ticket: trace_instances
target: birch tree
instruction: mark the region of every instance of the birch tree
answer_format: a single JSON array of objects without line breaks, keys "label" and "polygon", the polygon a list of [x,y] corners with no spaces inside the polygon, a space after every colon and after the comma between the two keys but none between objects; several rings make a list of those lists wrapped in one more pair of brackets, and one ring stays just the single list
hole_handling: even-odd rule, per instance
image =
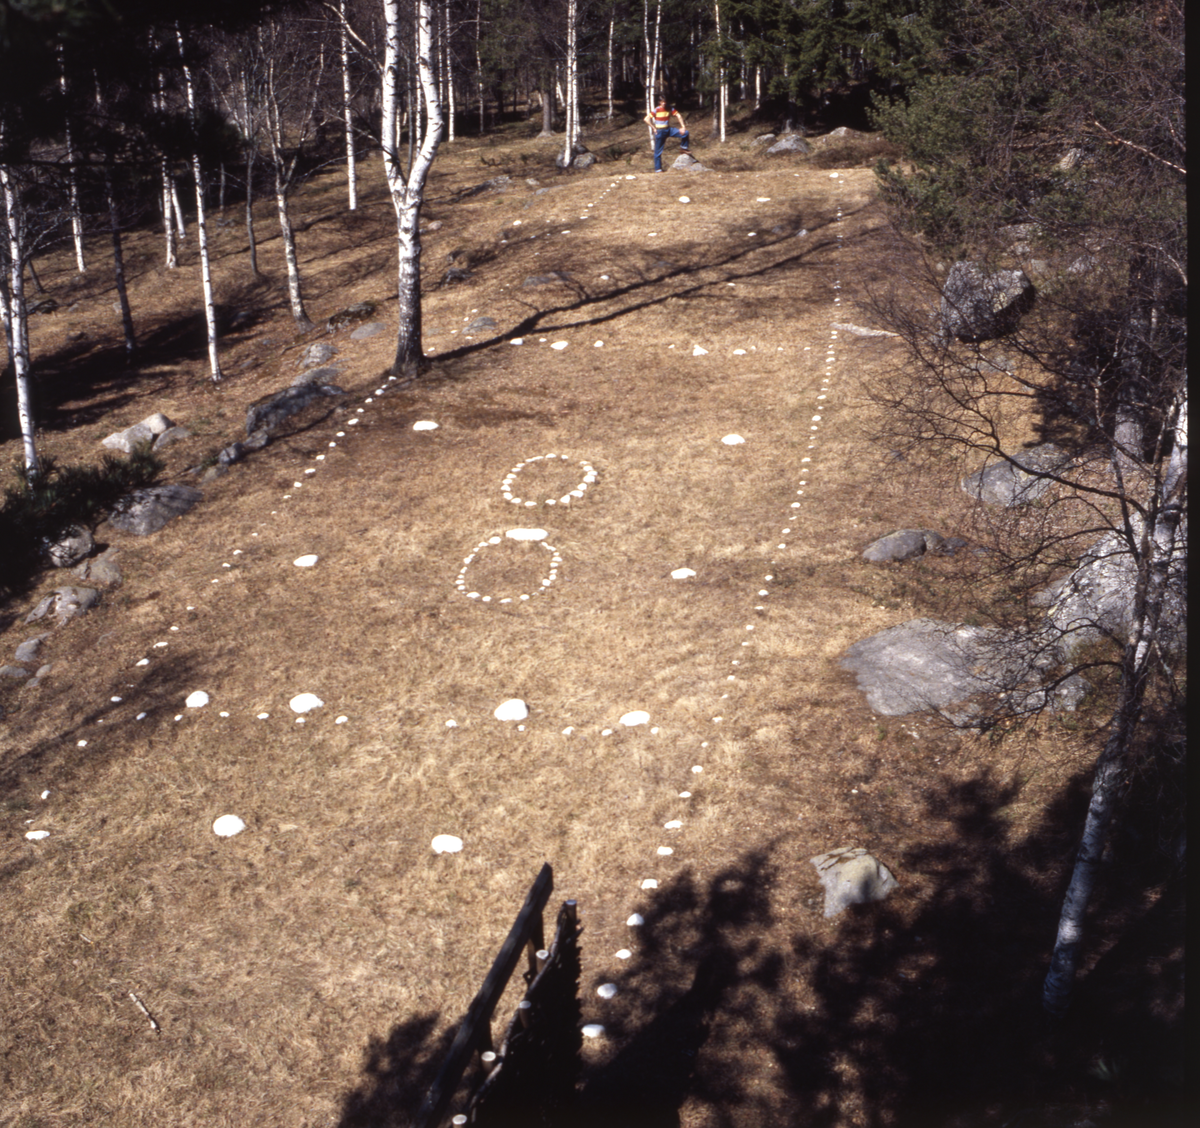
[{"label": "birch tree", "polygon": [[197,236],[200,259],[203,301],[207,335],[207,348],[211,378],[215,384],[222,380],[218,349],[218,331],[208,244],[208,234],[204,194],[205,180],[199,148],[196,96],[191,67],[188,61],[184,34],[180,25],[176,23],[176,36],[185,88],[188,116],[193,145],[191,163],[195,183]]},{"label": "birch tree", "polygon": [[[442,110],[432,67],[431,0],[414,0],[416,23],[416,68],[425,111],[421,138],[406,171],[399,152],[398,130],[403,94],[402,55],[404,35],[399,0],[383,0],[386,33],[385,56],[382,77],[382,118],[381,139],[385,175],[397,219],[398,255],[398,338],[392,374],[404,380],[415,379],[423,365],[420,278],[420,247],[419,219],[426,181],[437,152],[443,124]],[[410,114],[409,129],[415,131],[418,115]]]},{"label": "birch tree", "polygon": [[284,252],[290,309],[297,328],[302,331],[313,327],[304,307],[294,228],[289,212],[289,197],[296,180],[300,157],[316,123],[316,112],[325,66],[325,45],[308,34],[298,35],[296,28],[288,29],[275,20],[270,20],[264,28],[259,28],[258,40],[262,57],[267,128],[278,216]]},{"label": "birch tree", "polygon": [[[3,194],[8,273],[7,284],[3,295],[5,332],[17,391],[18,418],[21,435],[25,477],[32,485],[42,468],[36,446],[36,434],[31,391],[31,372],[24,276],[26,249],[25,241],[26,233],[21,186],[13,170],[0,163],[0,190]],[[0,145],[4,140],[3,121],[0,119]]]},{"label": "birch tree", "polygon": [[570,169],[576,153],[579,135],[578,113],[579,109],[578,84],[578,15],[577,0],[567,0],[567,31],[565,61],[566,80],[565,103],[565,125],[564,148],[561,161],[563,169]]}]

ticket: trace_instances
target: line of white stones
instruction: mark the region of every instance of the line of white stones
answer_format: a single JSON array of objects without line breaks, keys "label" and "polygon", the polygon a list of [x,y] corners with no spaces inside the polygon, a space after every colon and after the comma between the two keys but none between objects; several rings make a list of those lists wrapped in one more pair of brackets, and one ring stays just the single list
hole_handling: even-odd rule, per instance
[{"label": "line of white stones", "polygon": [[[838,330],[832,328],[824,359],[824,371],[816,398],[816,409],[810,419],[807,452],[815,451],[837,359]],[[835,317],[841,304],[840,252],[843,246],[843,210],[840,197],[843,182],[840,173],[830,173],[839,195],[836,211],[835,263],[832,304]],[[794,499],[788,505],[776,550],[780,552],[787,550],[787,538],[792,532],[791,519],[803,503]],[[807,453],[802,457],[795,498],[803,498],[813,472],[812,453]],[[600,1000],[610,1000],[620,992],[617,982],[605,981],[595,991]],[[669,832],[672,842],[684,828],[684,818],[676,817],[663,824],[663,830]],[[604,1025],[598,1022],[590,1022],[583,1026],[584,1037],[597,1038],[604,1036]],[[644,895],[660,887],[658,877],[645,877],[638,887]],[[644,924],[644,916],[634,911],[625,922],[632,931]],[[656,856],[662,858],[674,856],[675,847],[664,843],[656,847]],[[733,658],[730,664],[735,672],[727,674],[727,682],[737,683],[741,658]],[[770,570],[763,577],[763,583],[769,585],[774,581],[778,562],[776,558],[769,563]],[[627,961],[634,953],[626,946],[614,953],[613,959]],[[772,593],[769,586],[757,588],[757,597],[765,600]],[[676,794],[685,802],[693,798],[692,790],[685,788]],[[692,776],[701,776],[705,765],[696,763],[690,769]],[[766,603],[756,602],[753,609],[761,615],[767,612]],[[717,726],[725,720],[723,716],[715,715],[710,723]],[[745,623],[746,632],[754,632],[756,623]],[[700,750],[709,748],[709,740],[700,740]],[[751,647],[751,639],[743,639],[741,648]],[[721,701],[729,697],[727,693],[721,695]],[[811,346],[805,346],[804,352],[811,351]]]}]

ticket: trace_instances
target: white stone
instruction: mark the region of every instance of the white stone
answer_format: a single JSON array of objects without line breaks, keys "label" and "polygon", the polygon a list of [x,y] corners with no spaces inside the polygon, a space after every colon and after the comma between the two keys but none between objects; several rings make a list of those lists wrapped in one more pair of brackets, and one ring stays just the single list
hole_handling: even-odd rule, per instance
[{"label": "white stone", "polygon": [[294,566],[304,568],[313,567],[318,561],[319,557],[315,554],[307,554],[296,558],[293,562]]},{"label": "white stone", "polygon": [[568,347],[569,342],[565,341],[559,341],[552,343],[550,347],[555,350],[560,351]]},{"label": "white stone", "polygon": [[342,724],[347,723],[349,718],[344,715],[335,718],[335,724]]},{"label": "white stone", "polygon": [[616,959],[626,960],[632,957],[632,952],[628,949],[619,949],[614,955]]},{"label": "white stone", "polygon": [[445,727],[450,728],[454,728],[458,727],[457,721],[450,719],[445,722]]},{"label": "white stone", "polygon": [[669,856],[673,854],[673,848],[666,846],[660,846],[657,850],[658,855],[663,856]]},{"label": "white stone", "polygon": [[414,423],[412,429],[415,431],[430,431],[438,429],[439,425],[435,422],[430,420],[421,420]]},{"label": "white stone", "polygon": [[612,983],[607,983],[600,985],[597,989],[597,995],[601,998],[606,999],[610,999],[616,996],[618,989],[616,985]]},{"label": "white stone", "polygon": [[309,692],[305,692],[294,697],[290,700],[289,705],[294,712],[303,714],[323,706],[324,702],[314,694]]},{"label": "white stone", "polygon": [[27,840],[38,841],[47,838],[50,832],[45,830],[34,830],[26,832],[25,836]]},{"label": "white stone", "polygon": [[562,735],[567,736],[573,734],[574,730],[574,726],[568,726],[562,730]]},{"label": "white stone", "polygon": [[529,714],[525,701],[518,699],[508,699],[500,704],[494,711],[495,718],[502,721],[521,721],[526,719]]},{"label": "white stone", "polygon": [[456,853],[461,851],[463,847],[463,843],[461,839],[452,835],[440,834],[431,839],[431,846],[434,852],[438,854],[449,853]]},{"label": "white stone", "polygon": [[264,720],[269,719],[270,715],[268,712],[262,712],[257,715],[257,719]]},{"label": "white stone", "polygon": [[203,691],[194,691],[185,699],[185,705],[189,708],[200,708],[206,706],[210,700],[209,695]]},{"label": "white stone", "polygon": [[648,878],[642,881],[640,887],[644,890],[658,889],[658,879]]},{"label": "white stone", "polygon": [[506,531],[505,536],[508,538],[519,541],[544,541],[548,534],[546,530],[539,528],[514,528]]},{"label": "white stone", "polygon": [[604,1035],[605,1029],[602,1024],[590,1023],[585,1025],[581,1028],[581,1032],[585,1038],[594,1039],[599,1038]]},{"label": "white stone", "polygon": [[678,829],[682,827],[682,821],[677,819],[675,820],[670,820],[664,824],[664,829]]},{"label": "white stone", "polygon": [[625,726],[630,727],[649,723],[649,714],[644,711],[638,710],[627,713],[620,718],[620,723]]},{"label": "white stone", "polygon": [[697,574],[694,570],[685,567],[683,568],[676,569],[671,572],[671,577],[675,579],[684,579],[693,577]]},{"label": "white stone", "polygon": [[226,838],[235,836],[246,828],[244,821],[236,815],[229,814],[218,817],[214,822],[212,826],[213,831],[217,836]]},{"label": "white stone", "polygon": [[735,433],[731,433],[723,437],[721,441],[726,445],[740,445],[745,443],[745,439],[741,436]]},{"label": "white stone", "polygon": [[626,921],[627,926],[632,927],[640,926],[644,924],[644,919],[639,913],[634,913]]},{"label": "white stone", "polygon": [[733,350],[733,355],[741,356],[746,354],[746,350],[741,348]]},{"label": "white stone", "polygon": [[695,345],[692,352],[692,356],[700,356],[707,355],[709,351],[698,345]]}]

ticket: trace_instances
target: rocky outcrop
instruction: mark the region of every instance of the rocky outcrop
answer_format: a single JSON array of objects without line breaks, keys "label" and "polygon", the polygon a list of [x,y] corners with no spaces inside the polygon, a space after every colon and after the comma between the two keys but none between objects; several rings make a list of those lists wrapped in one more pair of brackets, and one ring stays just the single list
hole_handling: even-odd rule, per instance
[{"label": "rocky outcrop", "polygon": [[1070,463],[1070,455],[1054,444],[1046,443],[1010,456],[1012,460],[1002,460],[991,464],[963,479],[960,487],[970,495],[989,504],[1010,508],[1027,504],[1043,496],[1054,483],[1044,475],[1058,473]]},{"label": "rocky outcrop", "polygon": [[944,340],[958,339],[963,341],[976,342],[997,338],[1012,332],[1032,304],[1036,293],[1033,284],[1022,270],[1003,270],[990,272],[975,262],[959,261],[952,266],[943,287],[940,309],[940,337]]},{"label": "rocky outcrop", "polygon": [[183,485],[165,485],[136,490],[118,501],[109,518],[110,524],[122,531],[138,536],[145,536],[157,531],[173,519],[187,512],[203,498],[203,491]]}]

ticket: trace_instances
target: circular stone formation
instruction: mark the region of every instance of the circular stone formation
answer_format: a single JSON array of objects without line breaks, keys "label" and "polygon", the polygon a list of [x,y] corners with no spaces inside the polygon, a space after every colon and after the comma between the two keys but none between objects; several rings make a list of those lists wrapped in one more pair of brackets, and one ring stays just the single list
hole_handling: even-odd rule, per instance
[{"label": "circular stone formation", "polygon": [[527,467],[537,462],[550,460],[570,462],[567,455],[547,454],[539,456],[534,456],[519,463],[510,470],[501,484],[501,491],[504,498],[512,504],[532,508],[540,504],[551,506],[560,504],[569,505],[574,500],[581,500],[589,486],[596,482],[598,474],[594,467],[586,460],[580,460],[579,464],[583,471],[583,478],[576,486],[558,498],[549,498],[540,503],[534,500],[527,500],[515,495],[512,488],[517,475]]},{"label": "circular stone formation", "polygon": [[504,538],[495,535],[479,543],[464,560],[455,584],[458,591],[471,599],[486,603],[508,604],[527,601],[534,595],[546,590],[555,581],[562,558],[557,549],[543,540],[531,541],[550,553],[550,568],[547,574],[531,592],[499,597],[470,590],[466,578],[471,565],[481,553],[492,547],[501,543]]}]

